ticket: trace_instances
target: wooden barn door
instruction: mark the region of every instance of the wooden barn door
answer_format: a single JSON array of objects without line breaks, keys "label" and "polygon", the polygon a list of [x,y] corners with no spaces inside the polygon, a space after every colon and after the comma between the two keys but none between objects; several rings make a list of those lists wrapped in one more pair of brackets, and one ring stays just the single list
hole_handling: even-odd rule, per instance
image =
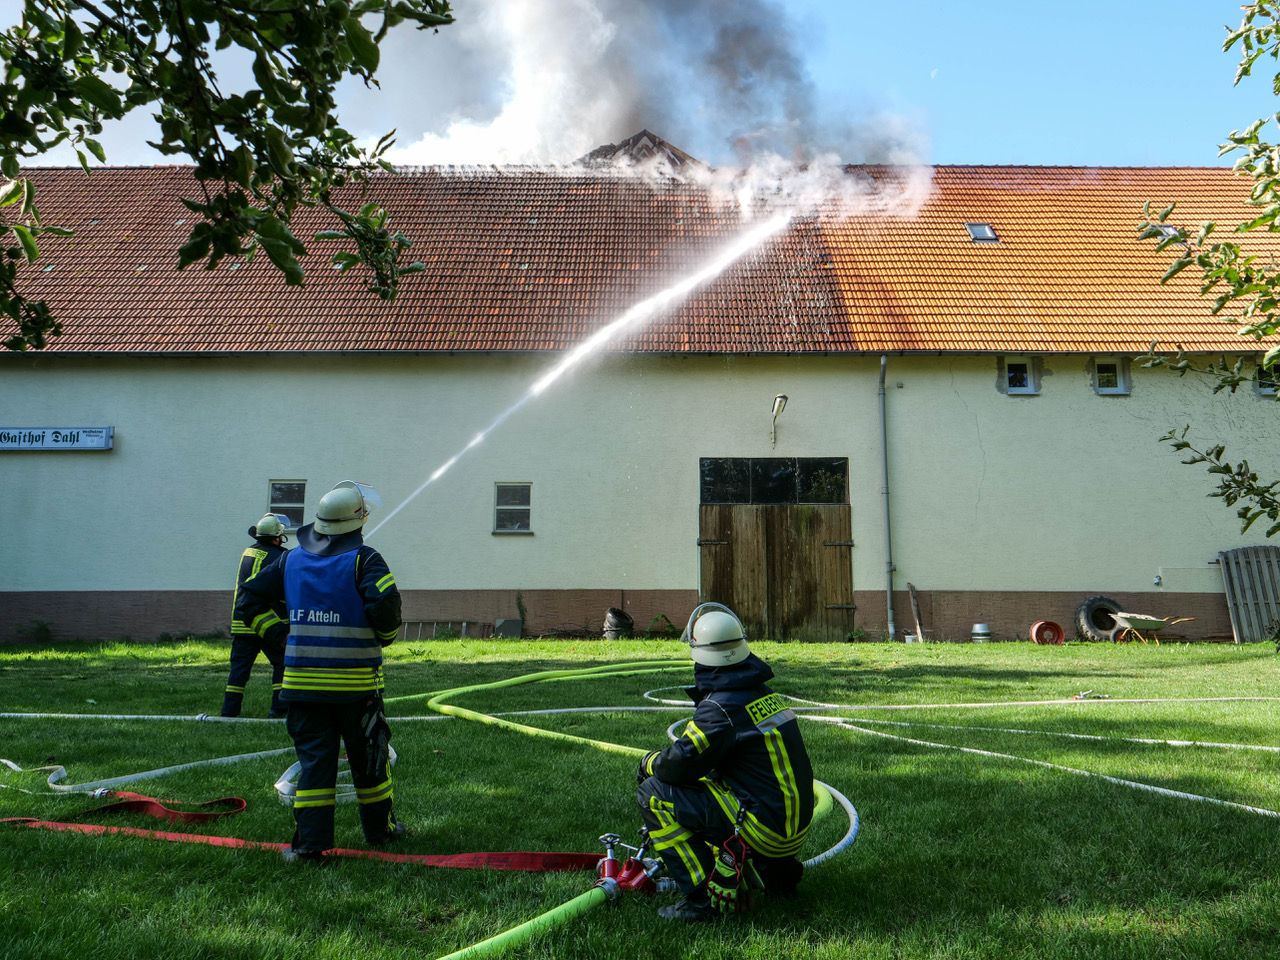
[{"label": "wooden barn door", "polygon": [[[699,506],[700,600],[723,603],[733,609],[745,622],[750,636],[774,640],[843,641],[853,628],[851,509],[849,503],[704,503]],[[712,488],[711,495],[744,499],[750,496],[750,483],[746,492]],[[704,465],[704,500],[708,498],[707,469]],[[803,483],[799,486],[801,498],[807,493]]]}]

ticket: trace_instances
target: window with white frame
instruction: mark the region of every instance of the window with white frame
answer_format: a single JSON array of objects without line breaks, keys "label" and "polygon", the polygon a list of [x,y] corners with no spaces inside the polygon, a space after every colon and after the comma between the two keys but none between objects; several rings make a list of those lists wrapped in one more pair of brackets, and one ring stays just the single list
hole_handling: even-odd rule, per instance
[{"label": "window with white frame", "polygon": [[306,484],[306,480],[270,480],[269,485],[269,500],[267,512],[281,514],[289,518],[289,527],[294,530],[303,525]]},{"label": "window with white frame", "polygon": [[1128,395],[1130,392],[1129,372],[1127,360],[1121,357],[1109,356],[1099,356],[1094,359],[1093,384],[1096,393],[1100,395]]},{"label": "window with white frame", "polygon": [[495,506],[493,534],[531,534],[531,483],[500,482],[495,484]]},{"label": "window with white frame", "polygon": [[1003,363],[1006,390],[1009,395],[1035,395],[1039,393],[1032,358],[1025,356],[1006,356]]},{"label": "window with white frame", "polygon": [[1275,398],[1277,394],[1277,379],[1280,375],[1280,361],[1269,369],[1259,364],[1257,375],[1257,389],[1259,394],[1264,397]]}]

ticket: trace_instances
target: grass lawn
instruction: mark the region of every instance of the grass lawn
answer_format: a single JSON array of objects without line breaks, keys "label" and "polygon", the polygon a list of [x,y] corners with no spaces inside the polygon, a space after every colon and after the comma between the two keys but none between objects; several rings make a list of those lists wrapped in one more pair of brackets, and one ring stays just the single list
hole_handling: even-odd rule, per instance
[{"label": "grass lawn", "polygon": [[[596,910],[511,952],[513,958],[883,958],[1280,957],[1280,818],[1165,796],[1041,766],[870,735],[823,722],[803,725],[817,775],[850,797],[862,817],[862,834],[849,851],[807,873],[798,900],[767,902],[753,914],[696,928],[657,919],[654,901],[635,897]],[[525,921],[590,888],[591,874],[445,870],[346,859],[318,868],[285,865],[275,853],[0,827],[0,957],[31,958],[431,958],[450,953]],[[752,647],[774,666],[780,693],[850,707],[829,712],[896,736],[1007,754],[1280,812],[1280,752],[1135,743],[1121,737],[1276,746],[1279,701],[1119,703],[1122,698],[1280,697],[1280,660],[1269,645],[804,645],[759,644]],[[598,850],[602,832],[636,836],[633,759],[456,719],[407,721],[426,712],[424,698],[392,702],[397,814],[413,832],[397,850],[418,854],[498,850]],[[226,641],[0,646],[0,712],[189,715],[219,710],[229,645]],[[3,717],[0,721],[0,755],[24,767],[65,764],[73,783],[196,760],[289,746],[283,724]],[[558,669],[685,655],[676,641],[463,641],[404,642],[388,648],[388,698]],[[287,842],[293,822],[271,786],[292,758],[286,755],[138,783],[125,789],[187,802],[237,795],[250,804],[239,817],[172,829]],[[670,673],[524,685],[464,696],[453,702],[483,712],[587,706],[643,707],[645,690],[687,682],[690,669]],[[615,743],[657,749],[677,714],[618,712],[539,715],[530,724]],[[0,816],[71,820],[101,800],[0,791]],[[270,672],[261,660],[249,685],[245,716],[266,716]],[[829,847],[846,829],[838,810],[812,830],[805,857]],[[1090,689],[1113,699],[1051,705],[959,707],[950,704],[1060,699]],[[353,806],[338,807],[338,845],[362,846]],[[0,770],[0,783],[43,792],[44,777]],[[98,822],[154,828],[158,821],[121,814]],[[1107,737],[1105,741],[1046,735],[1055,731]]]}]

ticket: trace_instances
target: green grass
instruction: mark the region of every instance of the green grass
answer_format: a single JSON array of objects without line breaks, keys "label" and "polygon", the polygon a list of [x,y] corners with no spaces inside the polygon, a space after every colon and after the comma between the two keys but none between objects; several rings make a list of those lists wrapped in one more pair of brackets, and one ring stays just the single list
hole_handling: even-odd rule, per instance
[{"label": "green grass", "polygon": [[[634,897],[589,914],[512,952],[516,958],[885,958],[1272,957],[1280,955],[1280,819],[1152,794],[1029,764],[942,750],[808,722],[804,730],[818,776],[850,796],[863,818],[862,834],[849,852],[807,874],[800,898],[705,927],[674,927],[656,918],[653,901]],[[290,867],[272,853],[0,827],[0,954],[9,960],[32,958],[428,958],[447,954],[544,912],[587,889],[590,875],[455,871],[347,860],[318,869]],[[755,649],[774,665],[782,694],[864,707],[837,712],[843,716],[939,725],[874,726],[890,734],[1004,753],[1280,811],[1280,754],[1083,740],[976,730],[981,727],[1273,745],[1279,703],[1251,701],[1151,704],[1087,702],[1050,706],[884,710],[875,706],[1050,699],[1090,689],[1118,699],[1280,696],[1280,662],[1270,646],[1174,645],[759,645]],[[396,721],[426,711],[423,698],[392,703],[397,813],[412,828],[404,852],[447,853],[486,850],[595,850],[604,831],[635,837],[633,760],[459,720]],[[87,643],[0,647],[0,711],[188,715],[217,711],[226,674],[227,641]],[[281,724],[32,718],[0,720],[0,755],[25,767],[61,762],[77,782],[290,744]],[[409,641],[389,648],[388,698],[535,672],[684,654],[675,641]],[[293,825],[271,785],[291,759],[285,756],[140,783],[133,789],[178,801],[242,795],[250,808],[240,816],[182,829],[269,841],[287,841]],[[579,706],[641,706],[644,690],[687,681],[684,670],[667,674],[533,684],[456,698],[459,705],[488,712]],[[535,717],[525,723],[646,749],[661,746],[674,715],[615,712]],[[0,789],[0,815],[72,820],[96,802],[82,796],[32,796]],[[266,715],[269,671],[262,661],[250,681],[245,714]],[[830,846],[845,829],[838,812],[813,828],[806,856]],[[338,807],[338,845],[362,846],[354,808]],[[44,778],[0,770],[0,783],[40,790]],[[123,814],[108,822],[151,828],[157,822]]]}]

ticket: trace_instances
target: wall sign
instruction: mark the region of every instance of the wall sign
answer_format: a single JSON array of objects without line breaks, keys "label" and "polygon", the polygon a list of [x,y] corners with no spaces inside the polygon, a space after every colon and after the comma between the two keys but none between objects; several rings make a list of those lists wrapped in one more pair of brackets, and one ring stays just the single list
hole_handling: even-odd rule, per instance
[{"label": "wall sign", "polygon": [[114,426],[98,427],[71,426],[67,427],[0,427],[0,451],[63,450],[109,450],[113,448]]}]

